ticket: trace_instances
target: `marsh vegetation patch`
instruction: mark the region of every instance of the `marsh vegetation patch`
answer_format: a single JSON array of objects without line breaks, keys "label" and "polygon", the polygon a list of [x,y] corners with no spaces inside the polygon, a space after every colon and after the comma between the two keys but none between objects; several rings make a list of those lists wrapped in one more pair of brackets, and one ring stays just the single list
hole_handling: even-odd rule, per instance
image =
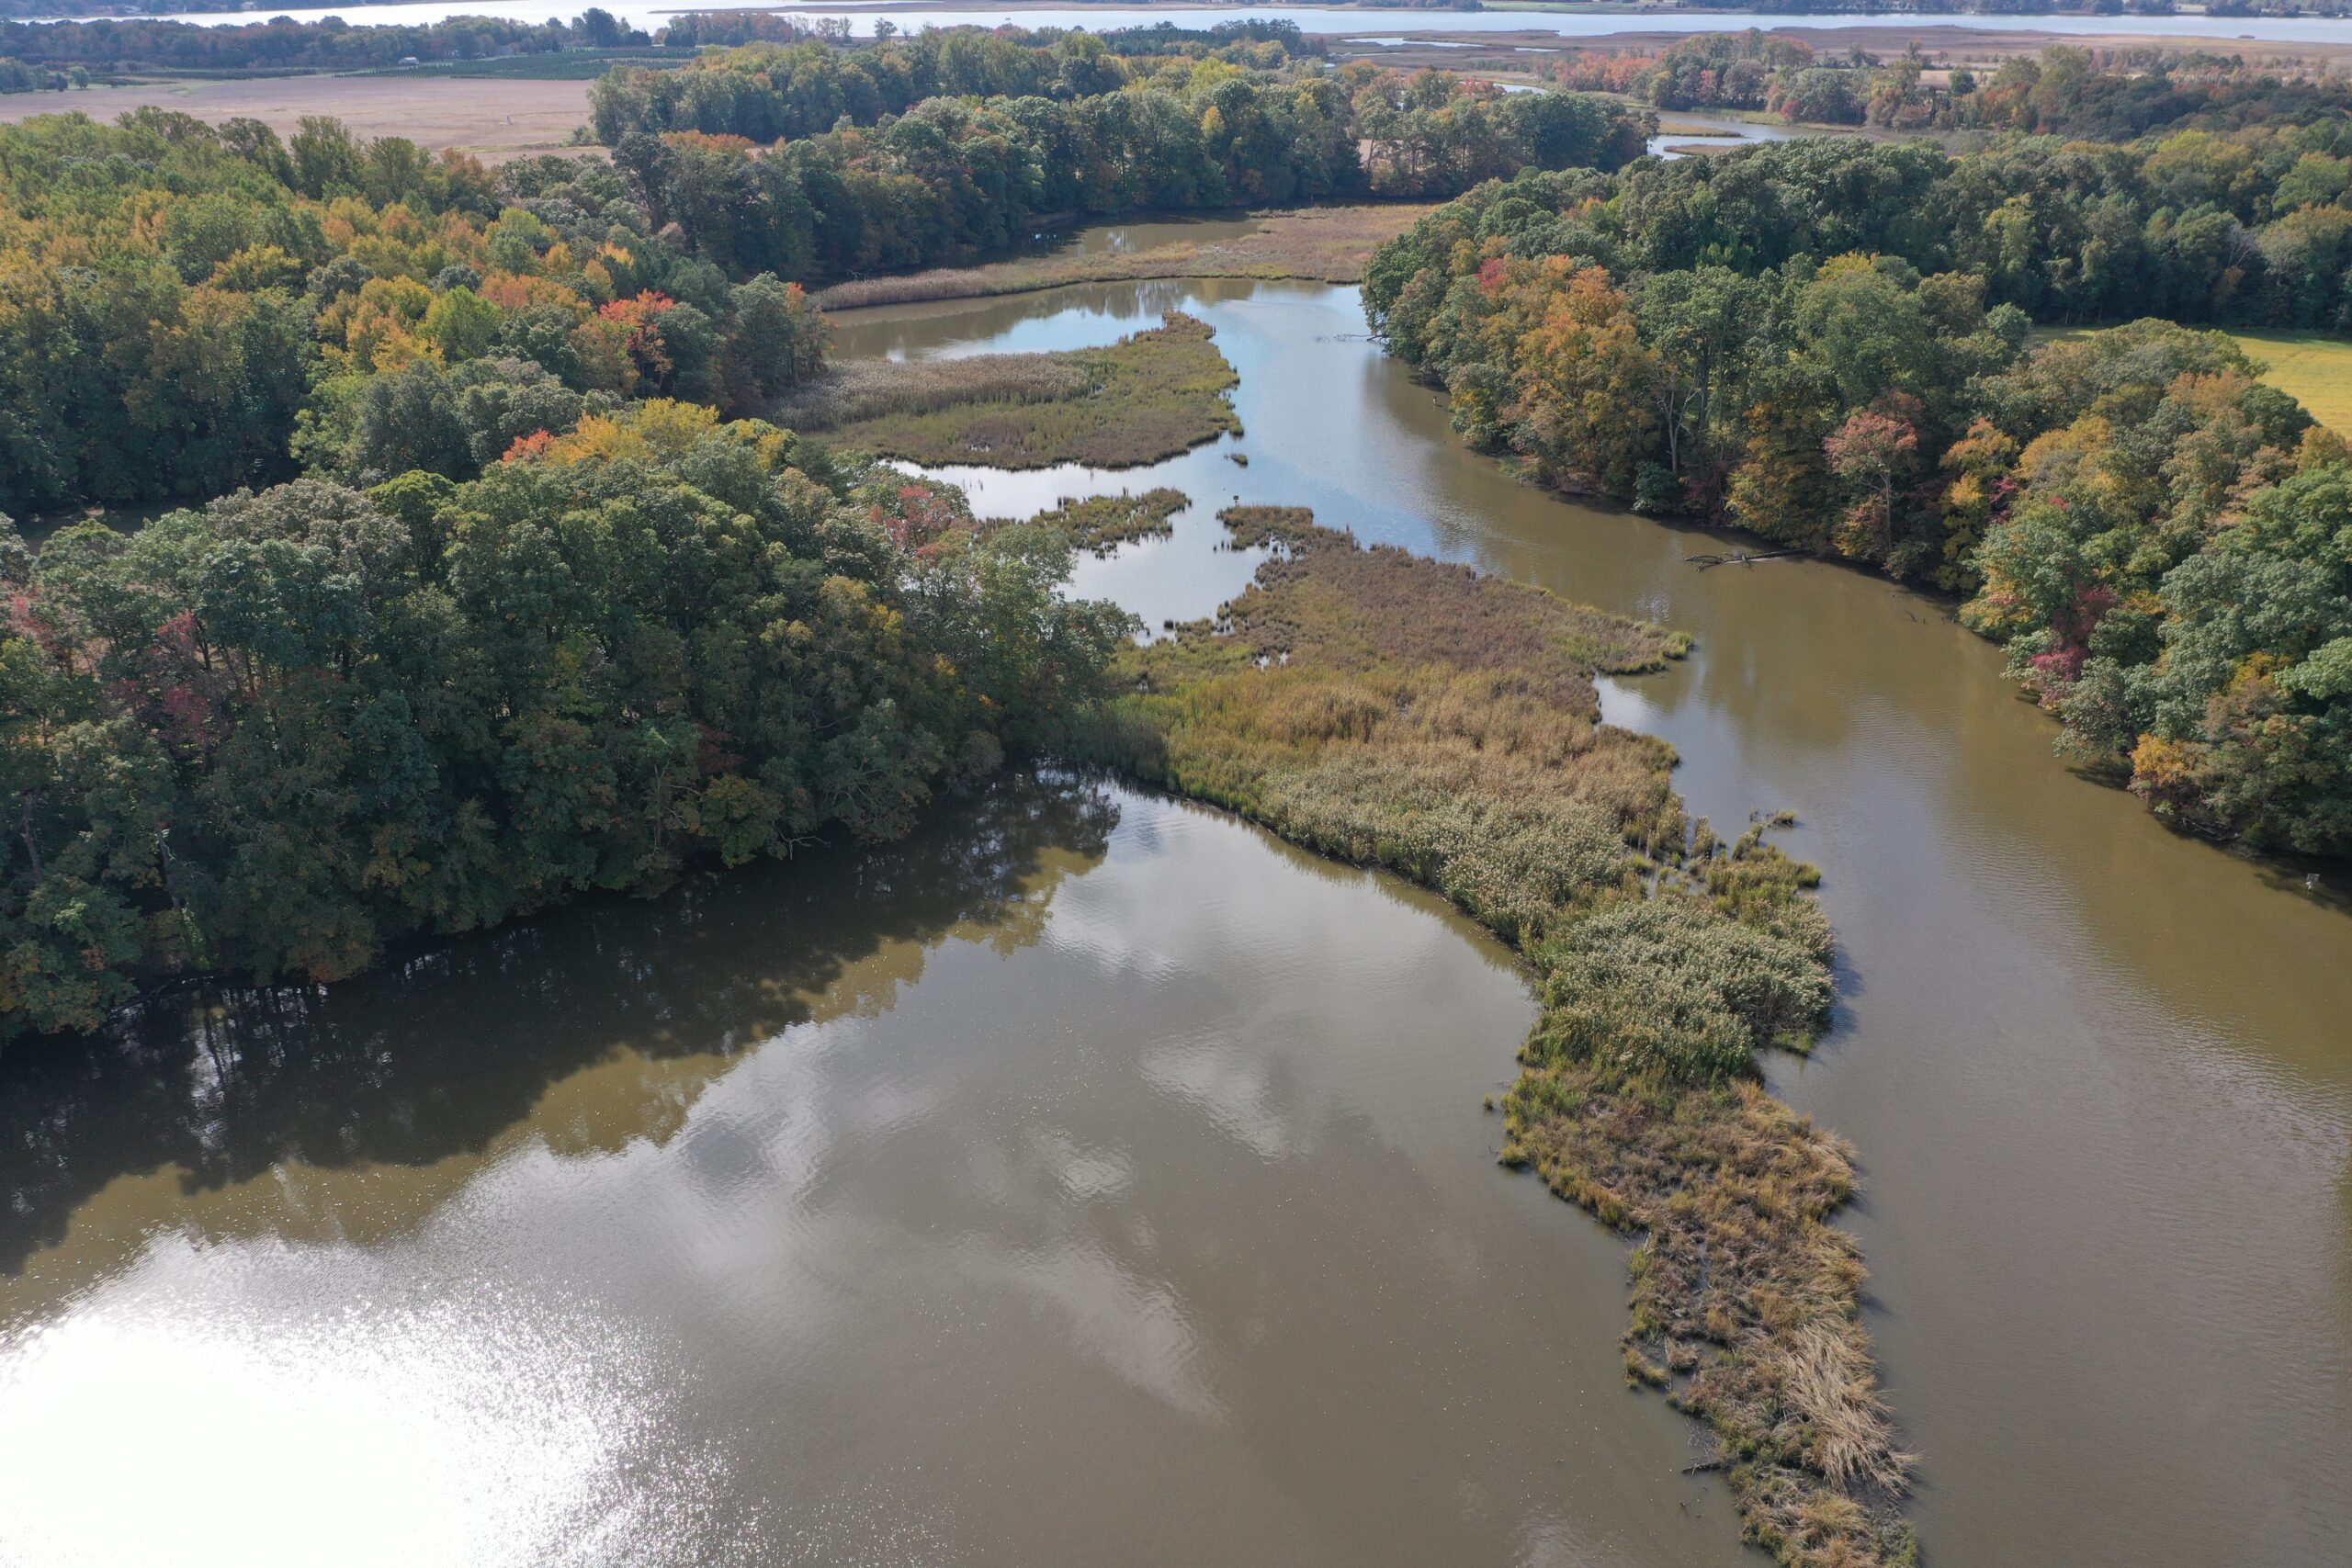
[{"label": "marsh vegetation patch", "polygon": [[1755,1060],[1765,1048],[1805,1049],[1826,1023],[1833,997],[1829,924],[1806,891],[1818,876],[1750,831],[1730,845],[1685,820],[1664,743],[1600,723],[1593,671],[1652,670],[1687,651],[1688,640],[1660,626],[1571,604],[1542,590],[1389,548],[1366,548],[1294,508],[1238,508],[1223,514],[1239,540],[1274,550],[1250,587],[1216,618],[1122,656],[1127,693],[1079,740],[1080,754],[1247,817],[1316,852],[1397,873],[1440,891],[1521,953],[1534,972],[1544,1008],[1506,1102],[1505,1163],[1533,1168],[1554,1190],[1643,1241],[1636,1250],[1626,1374],[1709,1424],[1748,1537],[1792,1565],[1910,1563],[1917,1548],[1898,1507],[1909,1461],[1897,1449],[1859,1310],[1864,1272],[1852,1239],[1827,1223],[1855,1188],[1849,1150],[1764,1091]]},{"label": "marsh vegetation patch", "polygon": [[1023,257],[978,266],[932,268],[911,274],[843,281],[818,292],[816,301],[826,310],[1021,293],[1081,283],[1166,278],[1236,277],[1265,280],[1306,279],[1336,283],[1359,282],[1375,247],[1407,230],[1433,208],[1424,203],[1395,202],[1333,206],[1265,212],[1258,217],[1253,232],[1237,237],[1172,240],[1135,249]]},{"label": "marsh vegetation patch", "polygon": [[853,361],[806,385],[773,407],[773,421],[845,450],[870,452],[926,464],[969,463],[1006,468],[1034,468],[1069,462],[1113,468],[1157,462],[1241,428],[1229,400],[1238,378],[1214,343],[1214,330],[1197,318],[1172,311],[1161,325],[1102,348],[914,361]]}]

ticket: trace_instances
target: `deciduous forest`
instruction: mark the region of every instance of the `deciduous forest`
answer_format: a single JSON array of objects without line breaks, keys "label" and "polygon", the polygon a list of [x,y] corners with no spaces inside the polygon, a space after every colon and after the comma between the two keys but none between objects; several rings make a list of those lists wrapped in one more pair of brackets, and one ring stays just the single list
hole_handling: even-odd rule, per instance
[{"label": "deciduous forest", "polygon": [[[198,499],[288,476],[294,458],[353,477],[424,467],[458,479],[582,397],[676,396],[747,412],[815,367],[817,329],[797,283],[961,259],[1024,240],[1041,218],[1373,194],[1447,194],[1525,164],[1614,165],[1639,151],[1639,128],[1597,101],[1564,96],[1507,100],[1453,79],[1357,69],[1307,82],[1179,55],[1136,85],[1107,53],[1099,89],[1075,99],[926,97],[883,129],[851,128],[762,148],[731,130],[622,131],[611,163],[548,157],[488,169],[390,137],[364,144],[325,118],[285,141],[254,120],[215,128],[165,111],[140,110],[111,128],[65,115],[0,131],[0,182],[9,218],[0,276],[0,509],[20,516],[87,502],[129,505]],[[779,134],[776,106],[819,105],[829,124],[854,68],[807,73],[807,52],[763,45],[670,75],[740,85],[742,122]],[[659,118],[642,75],[623,70],[599,89],[599,119],[626,101]],[[870,51],[881,70],[922,52],[895,46]],[[1006,47],[1018,61],[1061,54]]]},{"label": "deciduous forest", "polygon": [[128,536],[103,521],[66,525],[33,552],[9,536],[14,610],[5,657],[13,817],[0,1031],[89,1027],[146,979],[194,968],[340,976],[408,935],[479,928],[586,886],[656,887],[696,857],[781,852],[823,830],[893,835],[928,792],[1039,746],[1094,688],[1123,619],[1052,596],[1068,552],[1059,534],[998,530],[978,542],[957,501],[884,471],[842,466],[757,416],[823,367],[825,331],[800,282],[973,255],[1023,238],[1042,216],[1459,188],[1527,163],[1615,165],[1640,150],[1634,121],[1575,96],[1510,101],[1452,78],[1372,71],[1293,78],[1280,41],[1153,40],[1178,52],[1123,56],[1080,34],[1046,47],[962,34],[854,52],[761,43],[661,75],[616,70],[595,97],[614,162],[543,157],[496,169],[311,119],[294,136],[144,108],[108,127],[69,114],[0,130],[0,508],[22,518],[180,504]]},{"label": "deciduous forest", "polygon": [[[1810,141],[1604,173],[1535,173],[1487,186],[1431,215],[1374,259],[1366,307],[1396,352],[1447,388],[1455,426],[1473,443],[1517,456],[1544,481],[1619,496],[1645,510],[1725,519],[1783,547],[1849,558],[1963,596],[1963,618],[2009,649],[2014,673],[2064,720],[2066,752],[2119,777],[2180,825],[2274,849],[2338,854],[2352,847],[2352,533],[2346,451],[2223,336],[2180,323],[2342,324],[2352,209],[2342,204],[2340,121],[2107,145],[2018,136],[1958,157],[1928,145]],[[2035,321],[2126,319],[2165,315],[2074,342],[2031,345]]]},{"label": "deciduous forest", "polygon": [[[2213,1557],[2304,1562],[2342,1510],[2303,1474],[2343,1426],[2325,1352],[2341,1336],[2341,871],[2352,851],[2352,90],[2325,66],[2060,46],[1979,71],[1754,32],[1587,50],[1304,34],[1287,21],[1066,31],[679,13],[650,34],[598,9],[570,21],[0,23],[0,90],[127,85],[198,112],[26,113],[0,130],[0,1093],[25,1123],[0,1171],[0,1559],[63,1560],[116,1491],[162,1483],[87,1457],[232,1409],[223,1452],[317,1427],[322,1471],[234,1465],[251,1517],[405,1540],[408,1509],[469,1562],[549,1562],[588,1540],[650,1562],[845,1558],[882,1540],[1015,1562],[1214,1514],[1211,1561],[1699,1560],[1740,1538],[1794,1568],[1916,1568],[1928,1533],[1971,1561]],[[1498,1159],[1611,1227],[1567,1251]],[[143,77],[362,72],[232,100]],[[1832,1121],[1871,1145],[1872,1279],[1839,1219],[1866,1171]],[[1738,151],[1680,146],[1686,110],[1747,113]],[[300,115],[333,103],[512,163]],[[429,131],[402,69],[465,113]],[[2170,972],[2196,920],[2236,939]],[[502,73],[547,93],[481,112]]]}]

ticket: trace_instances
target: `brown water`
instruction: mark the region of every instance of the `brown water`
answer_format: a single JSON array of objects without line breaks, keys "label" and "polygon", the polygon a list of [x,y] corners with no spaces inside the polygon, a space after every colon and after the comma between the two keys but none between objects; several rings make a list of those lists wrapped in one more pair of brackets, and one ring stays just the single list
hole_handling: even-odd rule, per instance
[{"label": "brown water", "polygon": [[[1476,1101],[1505,1081],[1532,1004],[1503,953],[1429,898],[1298,854],[1216,815],[1119,789],[1048,779],[950,808],[910,844],[696,883],[658,902],[599,901],[335,988],[177,998],[91,1050],[14,1053],[0,1070],[0,1563],[1484,1562],[1670,1565],[1742,1561],[1721,1488],[1688,1476],[1688,1425],[1622,1383],[1623,1246],[1491,1160],[1497,1129]],[[2182,840],[2051,761],[2047,722],[1999,685],[1996,658],[1929,604],[1862,576],[1800,562],[1701,572],[1679,560],[1704,537],[1538,496],[1455,446],[1434,402],[1365,342],[1352,290],[1214,283],[1108,287],[873,315],[846,325],[852,350],[919,354],[1109,341],[1176,304],[1208,316],[1241,372],[1243,435],[1148,471],[986,477],[984,511],[1176,481],[1200,502],[1176,532],[1082,572],[1159,618],[1202,614],[1247,577],[1209,515],[1233,497],[1314,505],[1327,521],[1674,621],[1701,643],[1675,673],[1609,687],[1611,716],[1672,738],[1693,806],[1723,821],[1787,806],[1843,936],[1848,998],[1833,1041],[1779,1087],[1860,1144],[1871,1190],[1850,1215],[1876,1269],[1871,1321],[1923,1478],[1916,1510],[1933,1562],[2301,1563],[2342,1561],[2352,1534],[2352,922],[2287,879]]]},{"label": "brown water", "polygon": [[[1353,290],[1214,282],[1171,290],[1093,288],[846,324],[848,351],[977,351],[1003,337],[1050,347],[1101,341],[1175,303],[1204,315],[1240,371],[1243,435],[1148,470],[966,475],[986,512],[1014,513],[1052,495],[1173,482],[1203,501],[1303,503],[1364,537],[1467,561],[1691,631],[1698,653],[1668,675],[1607,684],[1608,716],[1674,742],[1686,799],[1722,824],[1784,807],[1803,818],[1788,847],[1824,867],[1846,989],[1835,1036],[1810,1064],[1779,1063],[1777,1087],[1860,1145],[1869,1190],[1849,1215],[1875,1271],[1871,1322],[1909,1441],[1925,1456],[1915,1513],[1934,1562],[2304,1564],[2352,1557],[2352,924],[2345,892],[2168,834],[2127,796],[2071,775],[2052,758],[2050,722],[1999,681],[1999,655],[1954,624],[1946,605],[1833,565],[1791,561],[1702,571],[1680,558],[1721,546],[1711,536],[1538,494],[1454,442],[1437,400],[1368,343]],[[1160,617],[1197,615],[1227,592],[1236,563],[1201,523],[1114,566],[1151,585]]]},{"label": "brown water", "polygon": [[1015,780],[898,847],[703,881],[653,904],[604,899],[334,988],[192,997],[132,1021],[103,1049],[19,1054],[0,1080],[10,1212],[0,1212],[0,1563],[48,1564],[1056,1563],[1736,1562],[1736,1525],[1714,1489],[1689,1477],[1686,1424],[1623,1390],[1611,1325],[1624,1297],[1622,1246],[1493,1165],[1496,1119],[1481,1112],[1533,1010],[1508,956],[1430,897],[1311,859],[1208,811],[1098,785]]}]

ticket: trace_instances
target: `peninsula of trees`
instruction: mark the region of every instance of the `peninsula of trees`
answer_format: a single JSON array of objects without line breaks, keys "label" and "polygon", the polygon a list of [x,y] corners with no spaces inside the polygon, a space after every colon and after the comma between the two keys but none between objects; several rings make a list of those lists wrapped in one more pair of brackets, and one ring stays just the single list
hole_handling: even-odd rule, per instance
[{"label": "peninsula of trees", "polygon": [[[2017,136],[1959,157],[1929,145],[1814,141],[1607,173],[1525,173],[1444,206],[1376,255],[1366,278],[1367,310],[1395,352],[1447,387],[1455,424],[1475,444],[1518,455],[1544,480],[1623,497],[1641,508],[1726,519],[1784,546],[1851,558],[1964,596],[1963,618],[2009,648],[2014,672],[2064,720],[2064,747],[2184,826],[2278,850],[2352,852],[2352,475],[2344,441],[2270,387],[2229,339],[2172,322],[2346,326],[2352,231],[2343,120],[2106,145]],[[2168,316],[2073,342],[2030,345],[2033,321],[2129,319]]]},{"label": "peninsula of trees", "polygon": [[[52,529],[37,552],[0,524],[0,568],[13,608],[0,645],[0,759],[7,772],[9,862],[0,893],[0,1036],[89,1027],[155,979],[209,969],[334,979],[408,939],[481,928],[585,888],[656,889],[698,861],[784,852],[819,834],[896,835],[928,795],[1048,744],[1095,696],[1126,618],[1056,597],[1069,543],[1057,528],[974,527],[959,499],[891,471],[841,462],[759,416],[823,367],[823,329],[798,280],[959,258],[1023,236],[1042,215],[1467,186],[1525,163],[1618,164],[1640,150],[1638,122],[1573,96],[1519,106],[1451,77],[1287,73],[1280,42],[1210,42],[1131,58],[1083,41],[924,40],[847,53],[766,45],[710,55],[677,77],[728,86],[744,113],[803,112],[862,74],[923,94],[993,72],[1010,87],[1051,66],[1054,85],[1034,96],[875,99],[868,121],[763,148],[734,132],[626,130],[611,162],[542,157],[498,169],[311,119],[295,136],[144,108],[108,127],[69,114],[0,130],[0,509]],[[1189,366],[1183,418],[1222,429],[1230,372],[1201,333],[1181,327],[1057,370],[1083,392],[1152,353]],[[599,101],[677,105],[623,71]],[[136,533],[73,514],[102,505],[148,508]],[[1220,56],[1265,50],[1271,70]]]}]

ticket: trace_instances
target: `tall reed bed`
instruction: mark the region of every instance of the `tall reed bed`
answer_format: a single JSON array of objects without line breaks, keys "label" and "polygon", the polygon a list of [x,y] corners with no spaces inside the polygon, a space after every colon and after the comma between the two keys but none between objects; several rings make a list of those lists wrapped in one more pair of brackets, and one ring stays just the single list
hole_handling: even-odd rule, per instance
[{"label": "tall reed bed", "polygon": [[1864,1272],[1853,1240],[1828,1223],[1856,1188],[1849,1149],[1765,1092],[1755,1062],[1763,1049],[1804,1049],[1826,1024],[1832,997],[1829,925],[1804,891],[1816,876],[1751,832],[1729,846],[1686,823],[1664,743],[1600,723],[1592,672],[1651,671],[1688,650],[1679,633],[1566,603],[1541,590],[1354,541],[1293,510],[1239,509],[1223,514],[1239,540],[1274,549],[1251,587],[1216,618],[1125,655],[1131,688],[1083,734],[1081,754],[1238,812],[1320,852],[1398,873],[1439,890],[1518,950],[1536,975],[1544,1007],[1505,1109],[1504,1157],[1620,1230],[1637,1236],[1626,1370],[1710,1426],[1747,1536],[1788,1563],[1820,1568],[1915,1562],[1917,1543],[1898,1507],[1910,1461],[1899,1451],[1859,1312]]}]

